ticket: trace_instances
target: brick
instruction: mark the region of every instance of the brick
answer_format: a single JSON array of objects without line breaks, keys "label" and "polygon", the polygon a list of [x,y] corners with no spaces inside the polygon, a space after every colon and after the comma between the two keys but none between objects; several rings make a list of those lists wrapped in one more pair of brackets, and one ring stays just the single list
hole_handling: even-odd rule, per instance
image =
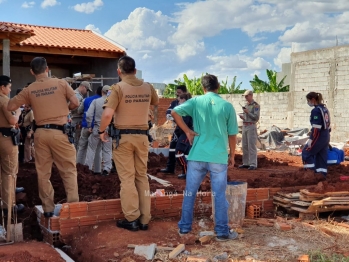
[{"label": "brick", "polygon": [[265,200],[267,201],[263,201],[263,210],[266,211],[274,211],[275,209],[275,207],[273,203],[273,200]]},{"label": "brick", "polygon": [[83,211],[87,212],[87,204],[89,203],[85,202],[77,202],[75,203],[69,203],[70,215],[71,213],[80,212],[85,212]]},{"label": "brick", "polygon": [[64,203],[62,206],[61,210],[60,211],[59,217],[62,218],[69,218],[70,212],[69,205],[68,203]]},{"label": "brick", "polygon": [[269,188],[269,197],[271,200],[273,196],[277,194],[277,192],[280,192],[281,190],[281,188]]},{"label": "brick", "polygon": [[115,215],[111,214],[104,214],[102,215],[97,215],[99,216],[97,218],[98,222],[110,221],[115,220]]},{"label": "brick", "polygon": [[110,200],[105,200],[106,208],[107,210],[108,208],[115,209],[121,209],[121,204],[120,199],[112,199]]},{"label": "brick", "polygon": [[285,223],[277,221],[275,221],[274,226],[276,228],[283,231],[288,231],[292,229],[292,225]]},{"label": "brick", "polygon": [[65,228],[78,227],[79,225],[79,218],[73,218],[71,219],[61,219],[59,220],[60,226],[61,231],[63,229],[61,228]]},{"label": "brick", "polygon": [[171,199],[169,197],[163,196],[165,197],[157,197],[156,200],[156,205],[161,205],[166,204],[170,205],[171,203]]},{"label": "brick", "polygon": [[88,211],[95,210],[105,210],[106,203],[105,200],[101,200],[103,201],[96,201],[88,202]]},{"label": "brick", "polygon": [[267,188],[260,188],[256,190],[256,199],[257,201],[262,200],[268,200],[269,198],[269,189]]},{"label": "brick", "polygon": [[87,216],[88,214],[87,210],[83,210],[85,211],[71,212],[70,213],[70,218],[77,218]]},{"label": "brick", "polygon": [[310,262],[309,257],[309,255],[300,255],[297,260],[297,262]]},{"label": "brick", "polygon": [[178,202],[176,203],[171,203],[171,207],[172,209],[175,208],[180,208],[181,210],[182,206],[182,202]]},{"label": "brick", "polygon": [[162,210],[171,209],[171,205],[169,204],[160,204],[158,205],[157,203],[156,208],[156,210]]},{"label": "brick", "polygon": [[49,222],[50,226],[49,229],[53,231],[59,231],[60,229],[59,219],[61,218],[57,217],[51,217]]},{"label": "brick", "polygon": [[[112,208],[114,209],[107,209],[104,213],[105,214],[115,214],[113,215],[118,214],[122,212],[121,207],[120,209],[116,209]],[[103,214],[103,213],[99,213],[102,214]]]},{"label": "brick", "polygon": [[269,227],[273,227],[274,225],[273,223],[266,219],[258,219],[257,221],[257,225]]},{"label": "brick", "polygon": [[97,224],[97,216],[88,216],[84,217],[81,217],[80,220],[80,227],[83,226],[89,226]]}]

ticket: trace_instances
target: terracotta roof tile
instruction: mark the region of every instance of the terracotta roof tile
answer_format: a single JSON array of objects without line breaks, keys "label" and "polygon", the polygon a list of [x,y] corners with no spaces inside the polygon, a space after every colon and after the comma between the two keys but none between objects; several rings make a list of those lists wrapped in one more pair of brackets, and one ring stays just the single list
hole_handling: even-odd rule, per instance
[{"label": "terracotta roof tile", "polygon": [[27,34],[34,35],[34,32],[32,30],[21,27],[11,23],[1,22],[0,23],[0,32],[7,32],[12,33]]},{"label": "terracotta roof tile", "polygon": [[105,51],[112,52],[121,53],[125,53],[125,49],[119,46],[111,40],[109,41],[102,36],[100,36],[89,30],[72,29],[64,28],[53,27],[33,25],[22,24],[8,23],[4,23],[11,27],[17,28],[21,28],[23,30],[33,31],[35,35],[28,38],[20,43],[20,45],[36,46],[40,46],[62,48],[67,48],[87,50]]}]

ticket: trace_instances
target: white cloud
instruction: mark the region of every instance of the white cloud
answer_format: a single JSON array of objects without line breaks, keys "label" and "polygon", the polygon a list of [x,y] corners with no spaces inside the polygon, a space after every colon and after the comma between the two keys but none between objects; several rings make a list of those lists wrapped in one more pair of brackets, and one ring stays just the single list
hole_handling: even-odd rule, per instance
[{"label": "white cloud", "polygon": [[291,48],[288,48],[284,47],[283,49],[282,47],[279,53],[275,59],[274,57],[274,64],[281,68],[283,63],[288,63],[290,62]]},{"label": "white cloud", "polygon": [[103,1],[101,0],[94,0],[93,2],[89,2],[85,3],[77,4],[74,6],[73,7],[74,10],[78,12],[89,14],[93,13],[96,10],[102,7],[103,5]]},{"label": "white cloud", "polygon": [[[23,8],[32,8],[35,4],[35,2],[34,1],[28,2],[25,1],[21,6]],[[0,2],[1,4],[1,0]]]},{"label": "white cloud", "polygon": [[145,59],[143,60],[149,59],[153,57],[151,56],[146,53],[146,55],[145,53],[142,57],[142,59]]},{"label": "white cloud", "polygon": [[256,74],[258,76],[262,73],[260,71],[256,70],[254,72],[250,74],[250,75],[253,79]]},{"label": "white cloud", "polygon": [[260,43],[257,45],[255,53],[253,55],[256,57],[272,57],[278,54],[279,50],[279,44],[277,41],[276,43],[264,44]]},{"label": "white cloud", "polygon": [[52,7],[56,5],[58,5],[61,3],[56,0],[44,0],[41,4],[41,6],[43,9],[47,7]]},{"label": "white cloud", "polygon": [[87,30],[91,30],[96,32],[100,34],[102,34],[99,28],[92,24],[88,24],[85,28]]},{"label": "white cloud", "polygon": [[249,50],[246,48],[243,49],[238,52],[241,54],[248,52],[247,51]]},{"label": "white cloud", "polygon": [[247,68],[249,69],[256,70],[267,69],[271,67],[271,64],[262,58],[260,57],[258,57],[252,60],[248,60],[247,63]]},{"label": "white cloud", "polygon": [[241,60],[239,56],[237,55],[232,55],[228,56],[208,56],[207,58],[215,63],[211,67],[211,69],[216,70],[224,70],[222,71],[229,70],[239,68],[247,68],[247,64],[246,61]]}]

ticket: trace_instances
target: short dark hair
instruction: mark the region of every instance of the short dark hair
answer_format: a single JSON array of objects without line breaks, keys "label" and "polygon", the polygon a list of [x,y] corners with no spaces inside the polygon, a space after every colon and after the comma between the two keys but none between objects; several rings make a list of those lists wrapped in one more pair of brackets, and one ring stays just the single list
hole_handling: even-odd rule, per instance
[{"label": "short dark hair", "polygon": [[182,94],[178,97],[181,99],[183,99],[188,100],[192,98],[192,95],[189,93],[185,93],[183,94]]},{"label": "short dark hair", "polygon": [[126,74],[130,74],[134,72],[136,68],[135,60],[129,56],[122,56],[118,61],[118,67],[121,71],[122,73]]},{"label": "short dark hair", "polygon": [[16,91],[16,95],[17,95],[24,89],[22,88],[18,88]]},{"label": "short dark hair", "polygon": [[202,76],[201,81],[202,86],[208,91],[213,91],[218,89],[219,87],[219,83],[217,77],[213,75],[208,74],[204,76]]},{"label": "short dark hair", "polygon": [[185,85],[179,85],[175,88],[178,89],[179,89],[185,93],[187,92],[187,89]]},{"label": "short dark hair", "polygon": [[12,83],[12,80],[10,79],[11,78],[5,75],[1,75],[0,78],[0,86],[5,86],[5,87],[10,83]]},{"label": "short dark hair", "polygon": [[47,63],[45,58],[43,57],[36,57],[31,61],[30,65],[31,69],[35,75],[38,75],[44,73],[47,67]]},{"label": "short dark hair", "polygon": [[96,94],[100,96],[102,96],[102,92],[103,86],[98,86],[97,91],[96,89]]}]

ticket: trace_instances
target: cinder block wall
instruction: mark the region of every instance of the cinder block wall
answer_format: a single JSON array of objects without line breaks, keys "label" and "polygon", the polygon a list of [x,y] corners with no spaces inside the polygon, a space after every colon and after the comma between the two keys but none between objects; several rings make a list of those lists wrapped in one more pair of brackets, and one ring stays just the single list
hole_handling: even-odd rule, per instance
[{"label": "cinder block wall", "polygon": [[[336,142],[345,142],[349,137],[349,115],[346,110],[349,104],[349,45],[345,46],[338,46],[330,48],[306,51],[291,54],[291,75],[286,76],[291,80],[290,92],[282,93],[265,93],[255,94],[255,99],[261,106],[260,130],[276,125],[281,128],[290,128],[305,127],[310,128],[309,117],[312,108],[307,105],[305,95],[312,91],[322,93],[326,104],[330,111],[332,126],[331,141]],[[239,102],[242,104],[244,99],[241,95],[236,94],[232,95],[222,95],[223,98],[232,103],[238,113],[242,112]],[[159,125],[166,121],[164,118],[160,118]],[[158,113],[165,116],[165,114],[162,108]],[[161,101],[160,105],[170,103],[167,101]]]}]

